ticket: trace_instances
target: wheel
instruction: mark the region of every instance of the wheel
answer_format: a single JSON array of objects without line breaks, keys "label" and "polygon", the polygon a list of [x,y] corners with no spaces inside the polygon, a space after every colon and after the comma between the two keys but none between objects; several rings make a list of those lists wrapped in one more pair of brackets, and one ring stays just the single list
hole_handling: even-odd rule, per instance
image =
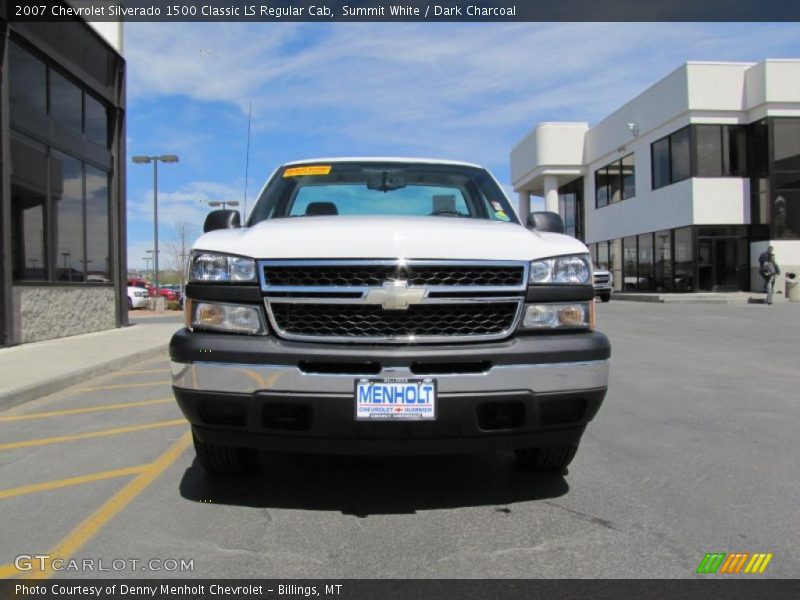
[{"label": "wheel", "polygon": [[131,299],[129,297],[128,300],[128,306],[129,310],[133,310],[133,303]]},{"label": "wheel", "polygon": [[610,301],[611,297],[611,293],[610,292],[607,292],[600,294],[601,301],[605,303]]},{"label": "wheel", "polygon": [[257,451],[252,449],[207,444],[199,440],[194,431],[192,432],[194,447],[198,461],[203,468],[210,473],[221,474],[241,473],[254,469],[257,457]]},{"label": "wheel", "polygon": [[517,464],[520,468],[537,471],[553,471],[560,472],[568,466],[575,456],[578,449],[578,444],[572,444],[571,445],[535,448],[519,449],[515,450]]}]

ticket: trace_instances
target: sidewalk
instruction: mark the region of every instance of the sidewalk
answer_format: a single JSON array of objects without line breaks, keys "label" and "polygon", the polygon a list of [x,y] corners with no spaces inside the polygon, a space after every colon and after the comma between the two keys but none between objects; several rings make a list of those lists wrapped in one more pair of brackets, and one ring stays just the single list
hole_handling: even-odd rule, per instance
[{"label": "sidewalk", "polygon": [[[764,304],[765,294],[759,292],[730,292],[708,293],[663,293],[641,292],[613,292],[611,300],[624,301],[663,303],[699,304]],[[775,290],[774,303],[788,302],[782,291]]]},{"label": "sidewalk", "polygon": [[0,349],[0,411],[9,408],[136,362],[166,354],[168,343],[173,333],[181,327],[180,323],[153,319],[138,322],[128,327]]}]

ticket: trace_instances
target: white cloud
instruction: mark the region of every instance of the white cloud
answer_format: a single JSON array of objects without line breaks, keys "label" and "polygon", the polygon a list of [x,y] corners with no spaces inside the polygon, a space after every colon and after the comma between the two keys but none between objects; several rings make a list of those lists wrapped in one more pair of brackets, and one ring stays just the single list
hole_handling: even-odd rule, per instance
[{"label": "white cloud", "polygon": [[335,147],[376,147],[398,154],[427,154],[505,165],[510,145],[540,119],[597,120],[688,59],[762,59],[767,54],[797,48],[800,31],[798,24],[648,24],[644,23],[508,24],[259,24],[148,24],[129,24],[126,31],[130,70],[130,93],[133,99],[158,95],[184,95],[197,100],[229,102],[245,113],[250,99],[254,107],[254,131],[289,134],[313,123],[313,131]]}]

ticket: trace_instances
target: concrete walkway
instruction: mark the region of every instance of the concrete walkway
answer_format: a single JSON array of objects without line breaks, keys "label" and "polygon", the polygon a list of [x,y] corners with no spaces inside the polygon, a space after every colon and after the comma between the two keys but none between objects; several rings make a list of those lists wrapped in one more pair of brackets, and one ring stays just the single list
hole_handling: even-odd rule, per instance
[{"label": "concrete walkway", "polygon": [[[708,304],[764,304],[765,294],[758,292],[731,292],[709,293],[664,293],[632,292],[614,292],[612,296],[612,301],[629,301],[659,303]],[[782,290],[776,290],[773,301],[777,303],[787,302]],[[795,303],[799,308],[800,303]]]},{"label": "concrete walkway", "polygon": [[62,388],[77,384],[85,380],[123,367],[132,363],[165,354],[172,334],[182,326],[173,319],[160,319],[154,318],[137,321],[129,327],[57,339],[0,349],[0,411],[54,392]]}]

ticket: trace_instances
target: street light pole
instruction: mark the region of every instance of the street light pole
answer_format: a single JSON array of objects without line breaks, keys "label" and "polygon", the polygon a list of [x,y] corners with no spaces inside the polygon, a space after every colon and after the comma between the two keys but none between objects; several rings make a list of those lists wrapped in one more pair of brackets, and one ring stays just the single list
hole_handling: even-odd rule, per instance
[{"label": "street light pole", "polygon": [[[157,291],[159,287],[159,276],[158,253],[158,213],[157,209],[158,195],[158,184],[158,157],[153,161],[154,169],[153,173],[154,175],[153,183],[154,187],[154,247],[155,251],[153,255],[154,257],[154,284]],[[158,296],[158,291],[156,293]]]},{"label": "street light pole", "polygon": [[154,251],[153,255],[154,269],[154,283],[157,290],[159,286],[158,244],[158,212],[157,208],[158,204],[158,162],[171,163],[177,163],[180,159],[175,155],[148,156],[142,155],[137,155],[132,158],[133,162],[137,164],[147,164],[152,162],[154,166],[153,177],[154,195]]}]

